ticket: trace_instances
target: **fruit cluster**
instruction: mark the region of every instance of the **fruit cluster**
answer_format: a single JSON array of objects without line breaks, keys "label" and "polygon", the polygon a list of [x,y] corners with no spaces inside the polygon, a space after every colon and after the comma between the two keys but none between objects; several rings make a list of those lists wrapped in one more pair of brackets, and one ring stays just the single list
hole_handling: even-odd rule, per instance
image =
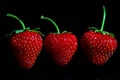
[{"label": "fruit cluster", "polygon": [[[68,32],[66,31],[60,32],[60,31],[56,23],[51,19],[47,17],[41,16],[41,19],[50,21],[55,27],[57,31],[57,33],[49,33],[46,37],[45,35],[44,41],[42,37],[43,35],[39,30],[39,28],[31,29],[25,26],[21,19],[20,19],[16,16],[12,14],[7,14],[6,16],[14,18],[20,22],[22,26],[23,29],[19,30],[14,30],[10,35],[10,41],[11,49],[13,50],[13,54],[15,58],[15,59],[20,66],[25,69],[31,69],[35,62],[43,47],[43,45],[45,49],[48,54],[53,60],[57,65],[62,66],[67,65],[70,61],[75,53],[78,47],[78,42],[77,38],[72,32]],[[103,8],[103,18],[101,28],[99,31],[98,29],[93,27],[89,27],[90,31],[85,32],[82,36],[80,40],[80,44],[82,49],[85,53],[88,58],[89,61],[96,65],[102,65],[109,60],[109,59],[113,54],[115,51],[117,47],[117,41],[112,33],[109,33],[105,31],[103,31],[106,15],[106,10],[104,5]]]}]

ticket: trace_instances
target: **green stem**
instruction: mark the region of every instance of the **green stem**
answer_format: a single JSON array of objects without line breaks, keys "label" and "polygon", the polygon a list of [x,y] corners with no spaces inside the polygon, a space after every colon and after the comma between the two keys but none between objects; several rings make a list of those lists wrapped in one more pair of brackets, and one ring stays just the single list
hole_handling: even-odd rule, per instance
[{"label": "green stem", "polygon": [[41,16],[41,19],[45,19],[51,21],[54,25],[57,30],[57,33],[60,33],[60,31],[56,23],[51,19],[47,17]]},{"label": "green stem", "polygon": [[23,28],[24,31],[26,29],[24,24],[22,20],[21,20],[16,16],[12,14],[7,14],[6,16],[12,17],[18,20],[21,24]]},{"label": "green stem", "polygon": [[100,31],[103,31],[104,26],[106,17],[106,10],[104,5],[103,8],[103,18],[101,27]]}]

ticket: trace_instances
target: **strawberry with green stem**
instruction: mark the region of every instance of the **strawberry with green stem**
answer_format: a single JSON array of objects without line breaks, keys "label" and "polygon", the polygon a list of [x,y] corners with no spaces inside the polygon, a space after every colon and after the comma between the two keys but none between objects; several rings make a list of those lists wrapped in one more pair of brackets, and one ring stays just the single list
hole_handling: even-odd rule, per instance
[{"label": "strawberry with green stem", "polygon": [[101,28],[99,31],[98,29],[94,27],[90,27],[90,29],[89,27],[90,31],[86,32],[82,35],[81,42],[80,40],[81,47],[85,53],[88,58],[89,61],[96,65],[102,65],[109,60],[109,59],[113,54],[116,50],[117,46],[117,41],[114,37],[113,33],[110,33],[106,31],[103,31],[105,21],[106,15],[106,10],[104,5],[103,7],[103,19],[102,23]]},{"label": "strawberry with green stem", "polygon": [[78,44],[76,36],[70,32],[65,31],[61,33],[60,32],[60,31],[56,23],[51,19],[47,17],[41,16],[41,19],[47,20],[53,23],[57,31],[57,33],[49,33],[45,38],[43,42],[44,44],[45,49],[48,54],[52,59],[55,63],[56,64],[60,66],[64,66],[68,64],[72,58],[75,53],[77,49]]},{"label": "strawberry with green stem", "polygon": [[23,22],[16,16],[12,14],[8,14],[5,16],[11,17],[17,20],[21,23],[23,29],[19,30],[16,30],[12,31],[11,35],[10,33],[10,44],[12,48],[12,50],[14,54],[15,59],[20,66],[24,69],[31,69],[35,62],[37,58],[41,51],[43,44],[41,34],[39,34],[39,31],[36,31],[40,29],[38,28],[36,28],[32,30],[29,29],[31,28],[26,28]]}]

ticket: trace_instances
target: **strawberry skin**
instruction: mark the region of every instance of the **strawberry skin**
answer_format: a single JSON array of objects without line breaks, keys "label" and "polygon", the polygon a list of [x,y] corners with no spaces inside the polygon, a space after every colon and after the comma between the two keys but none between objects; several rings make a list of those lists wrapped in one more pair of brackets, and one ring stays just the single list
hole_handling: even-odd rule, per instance
[{"label": "strawberry skin", "polygon": [[52,56],[51,57],[55,63],[61,66],[63,66],[69,63],[72,58],[72,57],[77,49],[77,47],[78,45],[76,36],[71,33],[67,32],[65,33],[58,34],[52,33],[50,34],[45,37],[44,42],[44,46],[46,50],[46,52],[50,55],[48,56]]},{"label": "strawberry skin", "polygon": [[12,35],[10,39],[10,43],[12,47],[12,49],[14,52],[15,59],[16,59],[19,65],[25,69],[29,69],[32,68],[32,67],[36,60],[38,55],[39,55],[39,54],[41,50],[43,45],[42,41],[42,37],[36,32],[34,32],[26,30],[26,31],[16,34]]},{"label": "strawberry skin", "polygon": [[102,65],[109,60],[109,59],[113,54],[115,51],[117,47],[117,40],[109,35],[107,34],[104,35],[104,34],[98,32],[92,31],[88,31],[90,32],[86,32],[82,37],[80,42],[81,46],[81,47],[86,54],[90,62],[92,62],[94,64],[98,65]]}]

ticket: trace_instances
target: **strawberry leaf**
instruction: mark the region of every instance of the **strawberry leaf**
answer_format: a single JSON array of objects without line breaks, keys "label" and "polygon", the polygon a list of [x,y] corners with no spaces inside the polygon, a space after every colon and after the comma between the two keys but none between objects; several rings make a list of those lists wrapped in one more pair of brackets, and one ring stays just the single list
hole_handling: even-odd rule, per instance
[{"label": "strawberry leaf", "polygon": [[110,36],[114,38],[116,36],[112,33],[109,33]]},{"label": "strawberry leaf", "polygon": [[97,27],[88,27],[90,31],[91,30],[94,31],[99,29],[95,28]]},{"label": "strawberry leaf", "polygon": [[23,32],[25,30],[16,30],[11,33],[13,33],[17,34]]},{"label": "strawberry leaf", "polygon": [[30,31],[35,32],[36,32],[40,34],[40,35],[44,37],[45,36],[40,30],[40,28],[35,28]]}]

